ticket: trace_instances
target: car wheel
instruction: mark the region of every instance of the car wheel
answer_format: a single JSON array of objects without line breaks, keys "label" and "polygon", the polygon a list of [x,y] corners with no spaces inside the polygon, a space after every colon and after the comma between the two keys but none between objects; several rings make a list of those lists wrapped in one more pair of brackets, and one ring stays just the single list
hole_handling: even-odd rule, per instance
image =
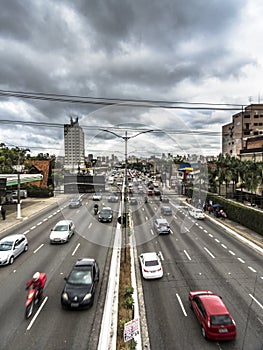
[{"label": "car wheel", "polygon": [[14,256],[11,256],[9,260],[9,263],[10,265],[13,264],[14,260]]},{"label": "car wheel", "polygon": [[206,340],[207,338],[206,333],[204,327],[201,327],[201,331],[202,335]]},{"label": "car wheel", "polygon": [[28,249],[28,245],[25,245],[24,250],[25,253]]}]

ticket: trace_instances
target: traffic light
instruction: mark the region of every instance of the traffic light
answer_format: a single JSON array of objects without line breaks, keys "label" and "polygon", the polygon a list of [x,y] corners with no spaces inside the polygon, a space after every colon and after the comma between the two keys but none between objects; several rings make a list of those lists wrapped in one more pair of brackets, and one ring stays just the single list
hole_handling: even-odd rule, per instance
[{"label": "traffic light", "polygon": [[126,227],[127,225],[127,220],[128,222],[127,217],[127,216],[128,215],[124,214],[123,215],[118,217],[117,221],[119,221],[117,222],[123,226],[121,227]]}]

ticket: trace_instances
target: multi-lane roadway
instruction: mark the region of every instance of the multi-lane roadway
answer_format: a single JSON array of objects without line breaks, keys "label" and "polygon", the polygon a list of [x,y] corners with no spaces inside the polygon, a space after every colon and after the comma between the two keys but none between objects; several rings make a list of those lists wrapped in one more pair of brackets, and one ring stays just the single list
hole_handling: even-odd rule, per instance
[{"label": "multi-lane roadway", "polygon": [[[25,233],[29,242],[29,250],[17,258],[13,264],[1,267],[0,272],[1,277],[0,287],[1,291],[0,296],[0,350],[49,349],[74,349],[79,350],[96,349],[100,332],[100,327],[103,310],[108,278],[108,268],[111,256],[111,243],[115,230],[111,224],[103,226],[93,214],[93,202],[85,198],[83,202],[83,206],[77,209],[69,209],[66,202],[43,211],[32,220],[26,220],[21,224],[12,229],[11,233]],[[93,257],[98,261],[100,268],[100,278],[93,307],[85,311],[63,310],[59,301],[65,278],[78,258]],[[24,318],[26,295],[25,287],[27,282],[32,276],[35,271],[44,271],[47,275],[47,281],[44,293],[43,307],[37,316],[28,320]],[[50,245],[49,240],[50,229],[62,218],[72,218],[76,225],[76,232],[67,244],[59,245]]]},{"label": "multi-lane roadway", "polygon": [[[149,251],[161,252],[164,275],[160,280],[142,280],[140,272],[137,276],[142,285],[150,345],[151,350],[185,350],[194,349],[263,350],[263,272],[262,255],[230,235],[223,229],[207,219],[203,221],[195,221],[189,217],[186,205],[175,198],[171,198],[169,205],[173,208],[173,216],[167,217],[172,231],[170,235],[157,236],[153,229],[153,220],[157,217],[161,217],[159,199],[154,197],[145,205],[142,196],[138,195],[138,204],[129,207],[132,213],[134,236],[136,242],[137,254]],[[69,209],[66,202],[61,202],[59,206],[50,207],[12,229],[12,233],[25,233],[29,242],[29,250],[16,259],[13,265],[1,267],[0,272],[1,277],[0,281],[0,349],[7,350],[41,349],[62,350],[87,349],[92,350],[97,348],[100,332],[108,280],[119,203],[109,203],[114,211],[114,219],[112,223],[99,223],[93,212],[94,203],[89,196],[83,196],[83,206],[77,209]],[[211,342],[202,338],[200,327],[188,304],[189,290],[209,289],[221,295],[225,303],[235,319],[237,327],[237,337],[235,341],[225,342]],[[84,257],[93,257],[98,261],[100,268],[100,279],[93,307],[82,311],[72,311],[61,309],[60,296],[64,283],[64,279],[77,259]],[[35,271],[44,271],[48,274],[44,295],[44,304],[37,316],[28,320],[24,318],[26,292],[25,285]],[[50,245],[49,240],[50,231],[57,221],[68,217],[74,220],[77,232],[66,245]],[[99,205],[108,204],[106,198],[102,198]]]},{"label": "multi-lane roadway", "polygon": [[[138,255],[143,252],[153,251],[161,252],[164,277],[158,280],[143,280],[142,283],[151,350],[190,350],[212,349],[245,350],[263,350],[263,256],[235,238],[207,218],[203,221],[196,221],[189,216],[187,206],[179,201],[171,201],[170,205],[173,209],[173,215],[169,218],[172,234],[164,236],[157,236],[152,229],[152,218],[160,215],[160,204],[153,196],[153,200],[134,211],[134,226]],[[201,328],[189,306],[188,295],[190,290],[206,290],[210,290],[221,295],[225,303],[235,319],[237,327],[237,337],[235,341],[221,342],[213,342],[202,339]]]}]

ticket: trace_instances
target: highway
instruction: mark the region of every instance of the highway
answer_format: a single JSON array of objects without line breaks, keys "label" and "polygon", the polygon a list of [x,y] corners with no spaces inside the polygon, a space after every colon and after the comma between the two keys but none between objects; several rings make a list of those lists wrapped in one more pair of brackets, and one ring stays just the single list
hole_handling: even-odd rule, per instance
[{"label": "highway", "polygon": [[[161,280],[142,280],[140,272],[136,277],[142,284],[148,330],[151,350],[187,350],[191,349],[246,350],[263,350],[263,272],[262,255],[238,240],[206,218],[204,221],[194,221],[188,215],[187,206],[177,198],[172,198],[169,204],[173,210],[173,215],[167,218],[171,226],[172,234],[165,236],[157,236],[153,229],[153,220],[160,216],[160,201],[154,195],[146,205],[142,196],[138,195],[139,204],[129,207],[132,213],[134,234],[136,241],[137,254],[148,251],[161,252],[164,276]],[[97,349],[107,287],[117,214],[119,203],[107,203],[105,195],[99,205],[111,206],[114,211],[114,223],[99,223],[93,212],[94,202],[86,194],[83,198],[83,206],[77,209],[69,209],[64,199],[56,206],[50,207],[12,229],[9,233],[25,233],[29,241],[29,250],[16,259],[13,265],[1,267],[0,322],[0,350],[42,349],[61,350],[93,350]],[[237,337],[235,341],[225,342],[214,342],[203,339],[199,325],[188,304],[188,296],[189,290],[208,289],[221,295],[237,324]],[[97,289],[94,304],[90,309],[78,311],[64,310],[60,304],[60,296],[64,283],[64,279],[77,259],[85,257],[95,257],[100,265],[100,279]],[[47,272],[47,280],[43,304],[36,316],[28,320],[24,318],[26,294],[25,284],[36,270]],[[49,245],[49,234],[52,227],[60,220],[65,218],[74,220],[77,232],[67,245]]]},{"label": "highway", "polygon": [[[32,220],[27,220],[4,234],[13,233],[25,233],[29,242],[29,250],[18,257],[12,265],[2,266],[0,270],[1,279],[0,310],[0,350],[32,350],[39,349],[78,350],[97,349],[108,278],[109,265],[112,251],[111,246],[115,230],[114,224],[103,224],[98,222],[97,218],[93,214],[93,200],[83,199],[83,206],[77,209],[68,209],[67,204],[63,203],[43,211]],[[60,302],[60,295],[64,285],[64,278],[70,271],[76,260],[84,257],[93,257],[98,261],[100,269],[100,279],[97,289],[94,304],[90,309],[76,311],[62,309]],[[47,281],[44,293],[44,299],[36,318],[32,317],[28,320],[24,318],[26,295],[25,286],[35,271],[44,271],[47,275]],[[49,234],[52,227],[60,220],[70,218],[74,220],[77,232],[72,237],[69,243],[61,245],[49,245]]]},{"label": "highway", "polygon": [[[186,204],[174,198],[169,204],[173,209],[173,216],[167,218],[171,226],[172,234],[158,237],[152,228],[154,218],[160,217],[160,201],[153,197],[146,205],[141,201],[137,207],[133,209],[134,230],[137,243],[137,254],[149,251],[161,252],[164,277],[158,280],[143,280],[142,283],[151,350],[194,350],[206,349],[235,350],[263,350],[263,272],[262,255],[234,238],[207,218],[203,221],[195,221],[189,217]],[[201,328],[189,306],[188,295],[190,290],[201,290],[208,289],[220,295],[235,319],[237,327],[237,337],[235,341],[222,342],[210,341],[205,340],[201,334]]]}]

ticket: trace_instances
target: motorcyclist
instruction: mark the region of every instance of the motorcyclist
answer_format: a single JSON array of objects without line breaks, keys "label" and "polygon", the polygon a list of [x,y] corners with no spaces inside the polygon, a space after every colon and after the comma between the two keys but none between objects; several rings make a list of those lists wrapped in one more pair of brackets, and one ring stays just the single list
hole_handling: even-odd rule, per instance
[{"label": "motorcyclist", "polygon": [[37,272],[35,272],[33,276],[28,282],[26,286],[26,290],[30,288],[30,286],[31,286],[38,291],[40,298],[42,297],[43,291],[46,281],[46,273],[42,272],[43,273]]},{"label": "motorcyclist", "polygon": [[94,214],[96,215],[98,212],[98,204],[95,204],[94,207]]}]

